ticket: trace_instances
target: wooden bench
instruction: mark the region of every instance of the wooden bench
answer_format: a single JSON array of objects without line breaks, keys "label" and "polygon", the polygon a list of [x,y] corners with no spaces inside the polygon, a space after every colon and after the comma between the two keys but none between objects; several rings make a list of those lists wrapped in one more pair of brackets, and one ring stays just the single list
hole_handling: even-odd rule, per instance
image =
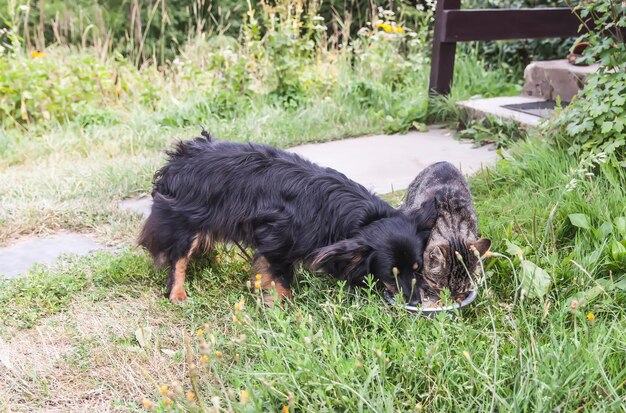
[{"label": "wooden bench", "polygon": [[570,8],[500,9],[469,9],[461,10],[461,0],[438,0],[435,13],[435,22],[430,81],[429,90],[431,95],[444,95],[449,94],[453,78],[456,44],[458,42],[496,40],[525,39],[536,39],[562,37],[577,37],[581,22]]}]

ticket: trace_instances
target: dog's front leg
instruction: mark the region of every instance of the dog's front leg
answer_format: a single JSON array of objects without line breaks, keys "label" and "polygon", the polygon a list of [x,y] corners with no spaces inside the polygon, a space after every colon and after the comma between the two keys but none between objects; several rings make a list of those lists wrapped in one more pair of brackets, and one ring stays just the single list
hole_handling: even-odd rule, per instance
[{"label": "dog's front leg", "polygon": [[[279,300],[287,299],[291,299],[292,295],[290,286],[293,275],[293,264],[281,264],[279,265],[271,263],[265,256],[255,256],[253,268],[255,274],[259,279],[255,279],[255,286],[260,286],[261,289],[265,291],[264,298],[264,302],[269,306],[273,306],[275,297]],[[272,294],[275,289],[276,295]]]},{"label": "dog's front leg", "polygon": [[167,295],[171,302],[181,302],[187,300],[187,295],[185,291],[184,284],[186,276],[186,271],[189,260],[189,257],[183,257],[170,263],[170,269],[167,280]]}]

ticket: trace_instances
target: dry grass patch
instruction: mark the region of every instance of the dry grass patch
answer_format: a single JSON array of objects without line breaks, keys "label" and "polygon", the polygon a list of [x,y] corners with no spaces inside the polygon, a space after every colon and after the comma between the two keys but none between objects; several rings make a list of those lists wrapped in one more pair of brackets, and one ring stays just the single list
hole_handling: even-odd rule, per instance
[{"label": "dry grass patch", "polygon": [[[88,291],[74,301],[66,311],[44,319],[39,325],[31,329],[10,331],[0,345],[0,373],[4,378],[0,383],[0,407],[12,412],[99,411],[124,411],[135,410],[143,398],[156,393],[160,384],[185,381],[186,369],[183,354],[177,350],[184,348],[184,325],[176,315],[176,311],[158,303],[159,292],[153,291],[144,292],[138,298],[124,295],[93,302]],[[137,339],[136,332],[140,327],[151,333],[142,346]]]}]

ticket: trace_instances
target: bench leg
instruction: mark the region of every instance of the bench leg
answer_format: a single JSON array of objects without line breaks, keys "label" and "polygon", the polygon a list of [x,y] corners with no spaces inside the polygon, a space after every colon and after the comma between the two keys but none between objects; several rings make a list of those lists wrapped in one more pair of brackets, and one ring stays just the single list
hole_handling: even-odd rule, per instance
[{"label": "bench leg", "polygon": [[429,92],[430,96],[449,94],[453,78],[456,46],[456,43],[446,42],[441,41],[444,37],[446,27],[444,14],[446,10],[460,9],[461,0],[438,0],[435,12],[435,23],[430,77]]}]

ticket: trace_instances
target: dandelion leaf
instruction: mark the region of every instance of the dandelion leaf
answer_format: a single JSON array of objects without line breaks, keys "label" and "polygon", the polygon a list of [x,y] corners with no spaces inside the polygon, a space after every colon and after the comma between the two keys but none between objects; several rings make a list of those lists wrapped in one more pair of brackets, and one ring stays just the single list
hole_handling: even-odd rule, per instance
[{"label": "dandelion leaf", "polygon": [[533,263],[525,259],[521,264],[521,294],[522,298],[529,296],[537,298],[541,298],[547,294],[552,281],[551,277],[545,270]]}]

